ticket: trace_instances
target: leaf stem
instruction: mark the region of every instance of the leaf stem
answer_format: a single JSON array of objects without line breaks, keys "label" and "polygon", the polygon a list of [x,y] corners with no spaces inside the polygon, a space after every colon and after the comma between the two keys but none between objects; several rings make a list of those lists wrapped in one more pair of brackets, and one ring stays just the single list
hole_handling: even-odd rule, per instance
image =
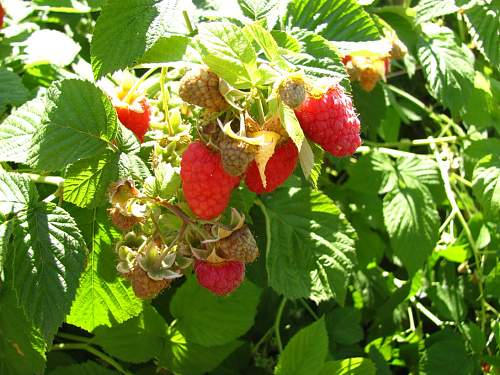
[{"label": "leaf stem", "polygon": [[389,142],[381,143],[366,141],[364,143],[369,146],[380,147],[393,147],[414,146],[429,145],[433,144],[446,143],[453,143],[463,139],[467,139],[467,136],[463,137],[459,136],[445,136],[437,138],[428,139],[430,138],[422,139],[407,140],[403,140],[396,142]]},{"label": "leaf stem", "polygon": [[428,157],[430,156],[412,153],[393,149],[389,148],[375,146],[375,147],[364,146],[360,146],[356,151],[356,153],[366,154],[376,149],[378,152],[394,157],[398,158],[399,157],[407,158],[422,157]]},{"label": "leaf stem", "polygon": [[265,249],[266,256],[268,256],[270,251],[271,243],[271,230],[270,219],[266,208],[262,201],[260,199],[256,199],[254,203],[260,208],[264,216],[265,220],[266,240],[266,251]]},{"label": "leaf stem", "polygon": [[41,183],[53,185],[60,187],[65,181],[63,177],[57,176],[46,176],[30,173],[24,173],[21,175],[28,177],[32,182],[37,183]]},{"label": "leaf stem", "polygon": [[273,332],[274,326],[271,326],[261,338],[253,348],[252,351],[254,353],[256,353],[258,349],[270,334]]},{"label": "leaf stem", "polygon": [[430,320],[436,325],[439,327],[443,325],[443,321],[442,321],[430,311],[422,304],[420,302],[416,301],[415,304],[416,308],[422,313]]},{"label": "leaf stem", "polygon": [[61,343],[59,344],[55,344],[52,348],[52,350],[83,350],[88,352],[99,358],[113,367],[122,374],[127,375],[133,375],[126,370],[113,358],[98,350],[92,346],[86,343]]},{"label": "leaf stem", "polygon": [[278,309],[274,325],[274,329],[279,353],[283,353],[283,347],[280,334],[280,327],[283,311],[287,300],[284,296],[283,298],[278,308]]},{"label": "leaf stem", "polygon": [[60,332],[56,334],[58,337],[67,339],[84,343],[90,343],[92,342],[92,338],[82,336],[68,333],[62,332]]},{"label": "leaf stem", "polygon": [[185,21],[186,27],[188,30],[189,35],[195,34],[194,33],[194,29],[191,22],[190,18],[186,10],[185,9],[182,13]]},{"label": "leaf stem", "polygon": [[458,174],[455,173],[451,176],[461,183],[466,186],[470,188],[472,187],[472,182],[469,181]]},{"label": "leaf stem", "polygon": [[319,318],[318,316],[312,309],[304,298],[300,298],[299,300],[304,307],[315,320],[318,320]]},{"label": "leaf stem", "polygon": [[484,332],[486,324],[486,305],[483,282],[484,278],[483,272],[480,259],[479,250],[471,231],[456,201],[455,195],[452,189],[448,172],[448,168],[442,159],[435,144],[432,144],[431,146],[443,180],[445,192],[453,211],[455,211],[458,218],[462,226],[471,247],[476,265],[476,270],[478,277],[478,282],[479,296],[481,308],[480,313],[480,322],[481,330]]}]

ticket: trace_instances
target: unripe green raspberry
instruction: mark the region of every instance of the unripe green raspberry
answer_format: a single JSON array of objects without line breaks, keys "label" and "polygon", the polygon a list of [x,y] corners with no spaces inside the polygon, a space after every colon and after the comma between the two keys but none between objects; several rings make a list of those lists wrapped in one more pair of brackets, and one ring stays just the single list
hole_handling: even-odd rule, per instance
[{"label": "unripe green raspberry", "polygon": [[216,252],[222,257],[229,260],[235,260],[247,263],[253,262],[259,256],[259,251],[255,240],[248,226],[244,225],[243,227],[235,231],[231,235],[216,242]]},{"label": "unripe green raspberry", "polygon": [[184,75],[180,82],[179,95],[183,100],[191,104],[206,108],[211,111],[218,112],[228,108],[228,104],[219,91],[219,77],[214,73],[210,71],[205,66],[200,68],[191,70]]},{"label": "unripe green raspberry", "polygon": [[279,88],[279,94],[283,102],[291,108],[295,108],[299,106],[304,101],[306,94],[306,90],[303,81],[296,79],[290,79],[283,80]]},{"label": "unripe green raspberry", "polygon": [[239,176],[245,172],[250,162],[255,159],[256,147],[247,143],[228,137],[222,137],[218,145],[220,149],[221,157],[224,170],[229,174],[233,176]]},{"label": "unripe green raspberry", "polygon": [[137,297],[143,299],[150,299],[155,297],[163,290],[169,287],[172,280],[168,279],[154,280],[148,276],[147,272],[144,271],[140,266],[136,265],[132,271],[124,276],[131,282],[134,293]]}]

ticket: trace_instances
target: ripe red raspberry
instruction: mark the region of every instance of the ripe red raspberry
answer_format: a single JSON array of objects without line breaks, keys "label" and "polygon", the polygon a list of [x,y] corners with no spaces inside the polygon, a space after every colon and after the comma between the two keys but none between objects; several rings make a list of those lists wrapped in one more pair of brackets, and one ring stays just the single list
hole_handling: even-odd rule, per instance
[{"label": "ripe red raspberry", "polygon": [[202,219],[209,220],[221,214],[225,209],[229,202],[232,190],[239,184],[240,178],[232,176],[226,173],[223,168],[220,154],[213,152],[205,145],[198,141],[190,144],[182,156],[181,165],[181,176],[184,195],[190,208],[196,215]]},{"label": "ripe red raspberry", "polygon": [[226,295],[237,289],[244,279],[245,269],[245,264],[238,261],[226,261],[218,263],[213,263],[196,259],[194,266],[194,270],[198,281],[201,286],[220,296]]},{"label": "ripe red raspberry", "polygon": [[267,163],[265,171],[267,186],[264,188],[255,160],[251,163],[246,173],[245,183],[251,191],[259,194],[271,192],[285,182],[287,178],[291,175],[296,165],[298,157],[298,152],[297,148],[291,139],[290,139],[283,144],[277,147],[274,154]]},{"label": "ripe red raspberry", "polygon": [[335,156],[340,157],[350,155],[354,153],[361,143],[360,134],[360,123],[354,110],[352,103],[351,98],[345,94],[341,86],[337,84],[330,87],[322,96],[318,97],[308,95],[302,105],[295,110],[296,115],[303,130],[307,137],[324,148],[328,152]]},{"label": "ripe red raspberry", "polygon": [[3,26],[4,17],[5,15],[5,11],[0,2],[0,30]]},{"label": "ripe red raspberry", "polygon": [[119,106],[115,107],[119,119],[122,124],[129,129],[134,133],[141,143],[143,142],[145,133],[148,131],[150,123],[150,106],[145,97],[139,103],[141,109],[128,106]]}]

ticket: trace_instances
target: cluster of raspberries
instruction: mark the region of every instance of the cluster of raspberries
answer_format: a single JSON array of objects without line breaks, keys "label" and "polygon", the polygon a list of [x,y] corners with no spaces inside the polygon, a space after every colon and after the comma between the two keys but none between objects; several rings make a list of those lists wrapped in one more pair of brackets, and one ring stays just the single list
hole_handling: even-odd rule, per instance
[{"label": "cluster of raspberries", "polygon": [[[272,192],[292,174],[296,166],[299,152],[292,140],[284,138],[277,146],[265,169],[266,186],[264,186],[254,157],[255,153],[254,147],[243,142],[224,136],[215,149],[199,141],[192,142],[183,154],[181,164],[181,176],[184,195],[189,207],[200,219],[209,220],[219,216],[228,206],[232,192],[240,183],[242,178],[249,190],[259,194]],[[293,108],[305,135],[333,155],[339,157],[353,154],[361,143],[360,134],[360,124],[350,99],[339,84],[334,84],[318,96],[307,93],[303,83],[291,79],[283,82],[278,92],[283,102]],[[222,111],[229,106],[219,91],[219,78],[205,67],[188,73],[181,79],[179,94],[184,101],[212,111]],[[197,260],[195,264],[195,272],[201,285],[221,295],[231,291],[242,282],[245,268],[241,260],[218,263],[213,263]]]},{"label": "cluster of raspberries", "polygon": [[[267,180],[264,184],[255,158],[259,147],[236,137],[230,137],[220,131],[208,140],[197,140],[189,144],[182,156],[180,172],[184,197],[192,212],[201,220],[210,221],[220,216],[228,206],[232,192],[243,181],[249,190],[258,194],[270,193],[285,182],[295,169],[300,152],[275,115],[275,120],[270,127],[261,126],[259,130],[271,130],[281,136],[263,172]],[[301,127],[308,138],[336,157],[352,155],[360,144],[360,124],[350,98],[339,84],[334,84],[317,94],[312,90],[307,90],[303,80],[287,79],[280,84],[278,92],[281,102],[294,110]],[[245,225],[234,232],[228,237],[218,241],[215,247],[217,257],[195,258],[194,270],[200,285],[219,295],[226,295],[238,287],[244,279],[245,264],[254,261],[259,254],[253,235]],[[231,108],[219,89],[219,77],[204,66],[187,72],[180,81],[179,96],[187,103],[201,107],[214,118]],[[134,98],[135,103],[116,107],[118,116],[123,125],[132,130],[141,142],[149,126],[149,106],[144,98]]]}]

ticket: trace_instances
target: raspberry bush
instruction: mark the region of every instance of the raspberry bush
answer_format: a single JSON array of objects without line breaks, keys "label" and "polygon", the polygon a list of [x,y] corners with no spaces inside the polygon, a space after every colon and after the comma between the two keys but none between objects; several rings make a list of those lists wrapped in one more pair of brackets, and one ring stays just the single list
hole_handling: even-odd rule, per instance
[{"label": "raspberry bush", "polygon": [[309,374],[495,374],[500,372],[500,245],[499,8],[497,0],[309,0],[236,0],[232,1],[120,0],[36,1],[0,0],[0,375],[45,374]]}]

